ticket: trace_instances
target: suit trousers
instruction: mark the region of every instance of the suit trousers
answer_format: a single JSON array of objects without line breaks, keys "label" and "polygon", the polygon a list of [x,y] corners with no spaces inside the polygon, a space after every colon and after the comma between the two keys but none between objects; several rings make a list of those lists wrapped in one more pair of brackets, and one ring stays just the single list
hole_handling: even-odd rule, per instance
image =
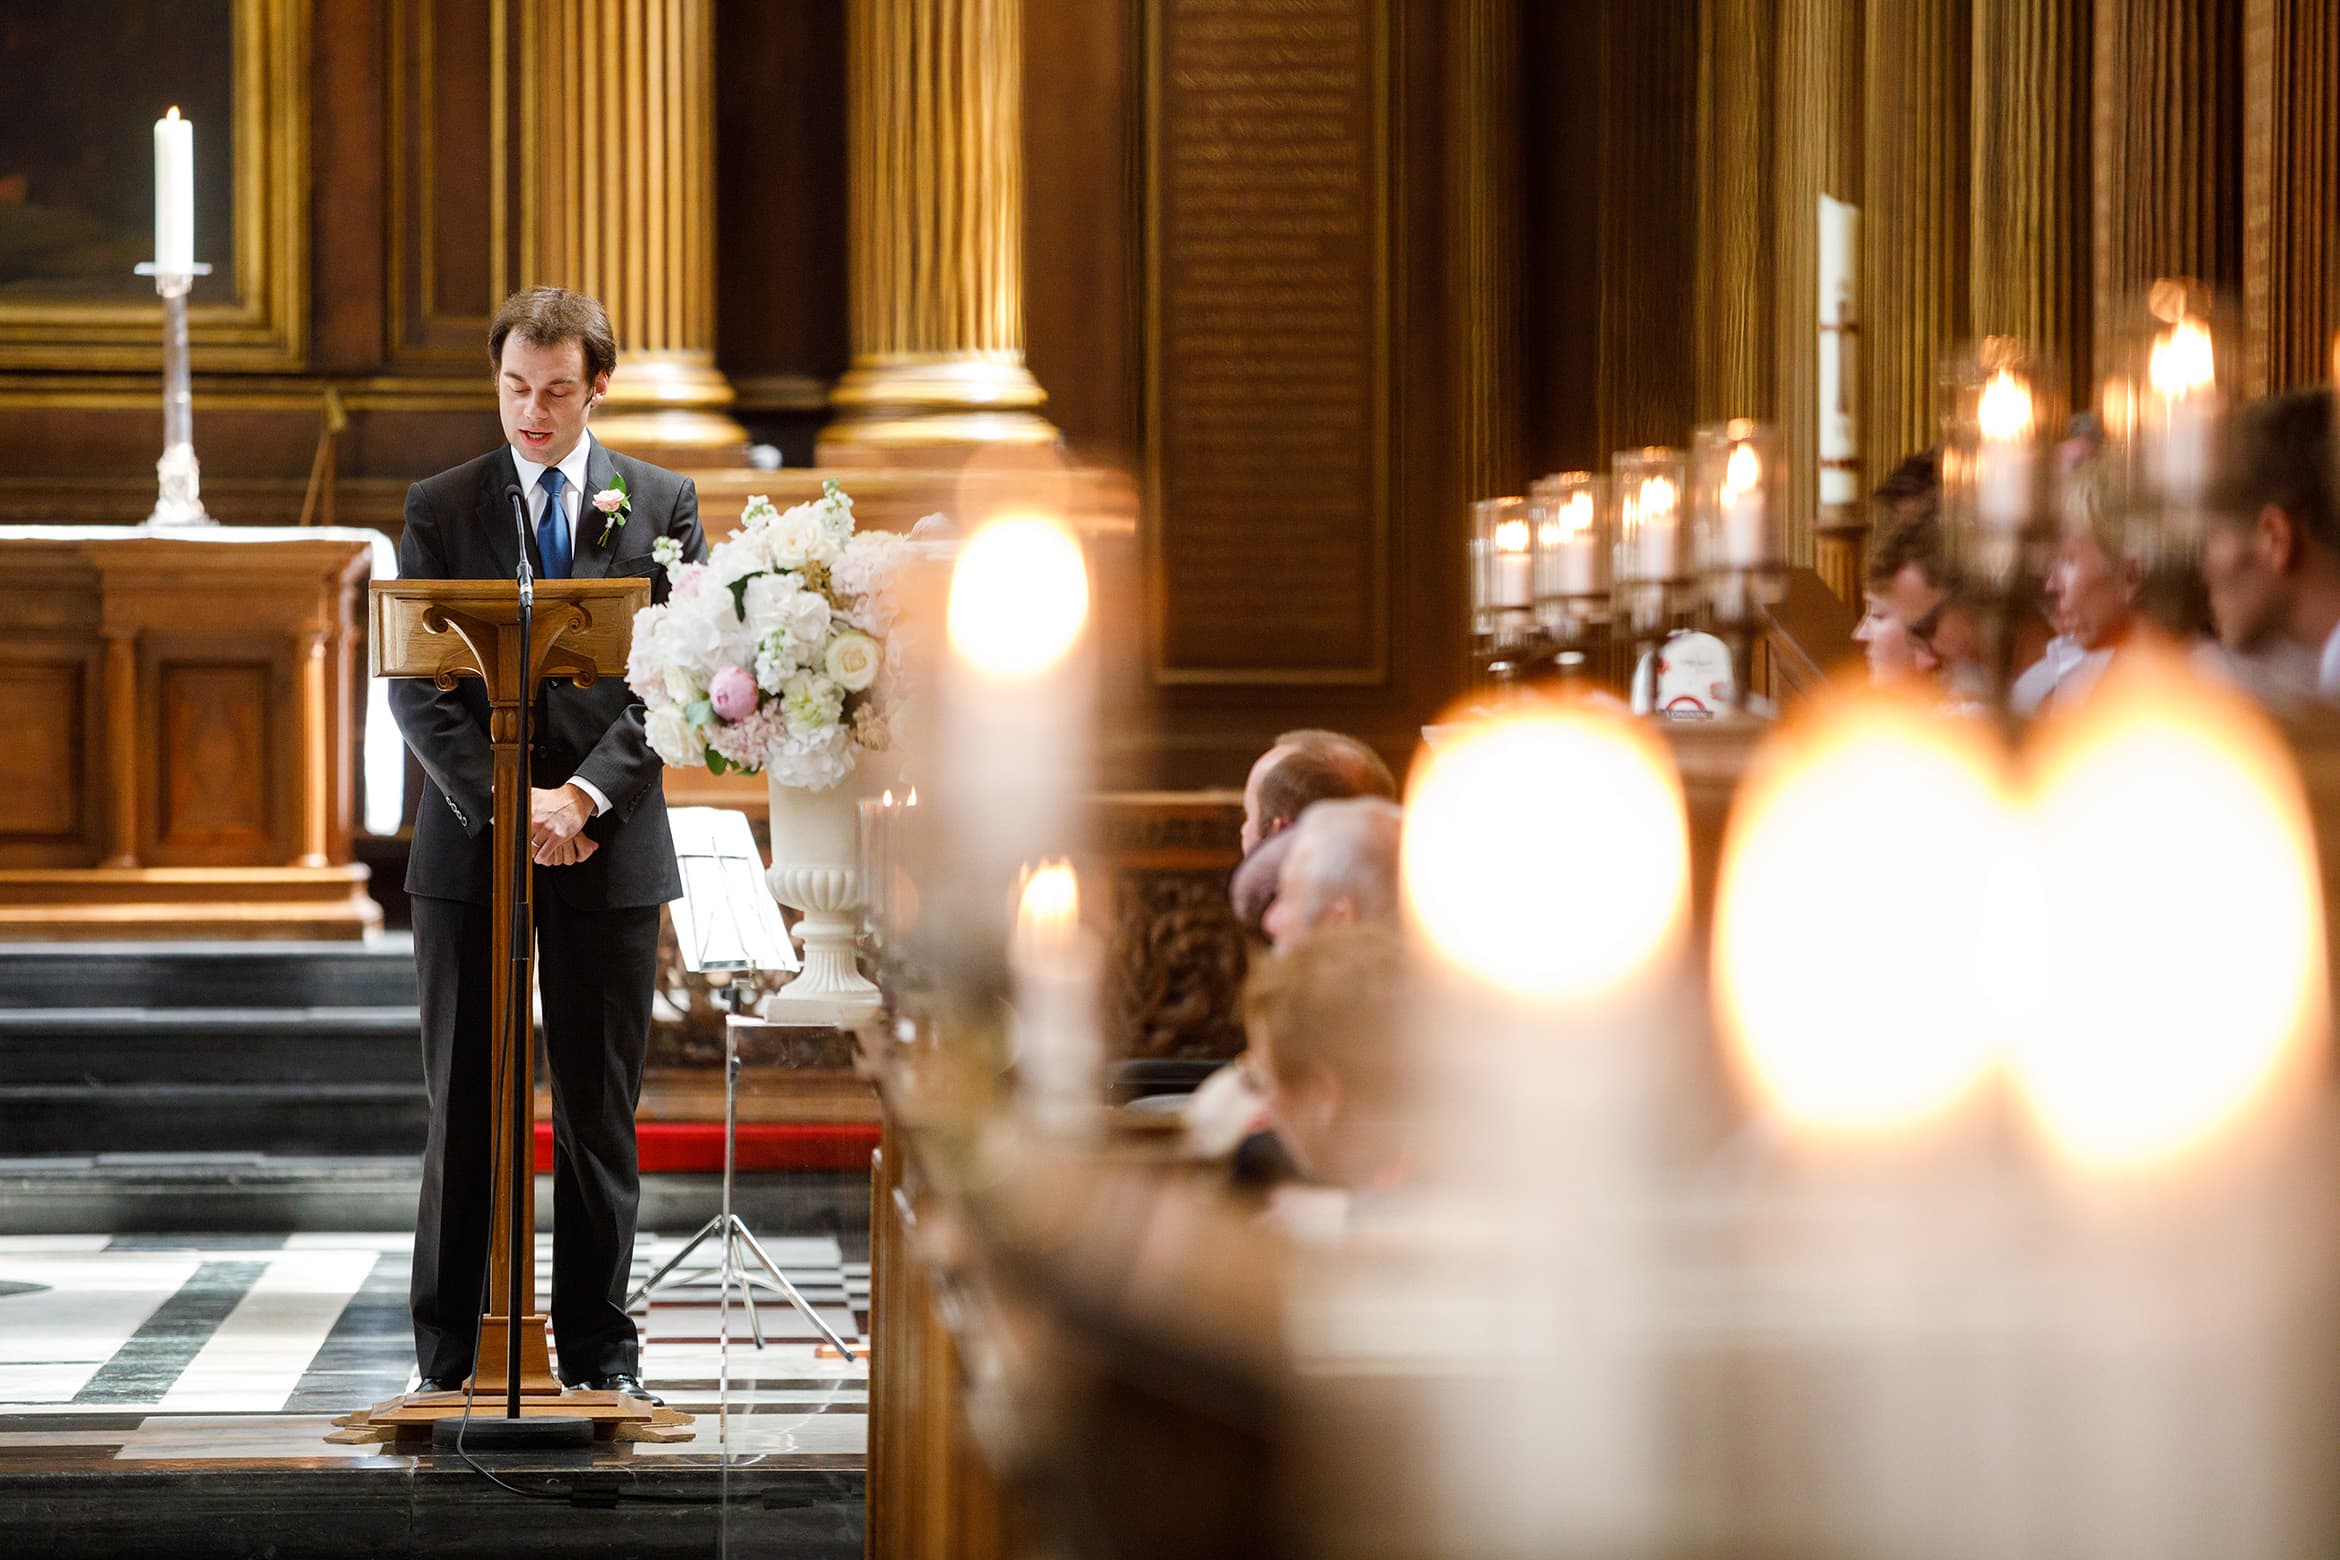
[{"label": "suit trousers", "polygon": [[[640,1199],[635,1117],[647,1049],[659,922],[658,906],[587,911],[568,906],[544,881],[553,867],[536,873],[537,982],[541,994],[542,1050],[552,1084],[554,1139],[552,1325],[560,1375],[571,1383],[639,1369],[638,1332],[625,1310]],[[472,1369],[491,1229],[493,1159],[491,998],[502,972],[492,969],[490,906],[417,895],[412,901],[426,1080],[430,1106],[411,1290],[417,1359],[422,1375],[460,1379]],[[487,1309],[502,1311],[502,1296],[493,1296]]]}]

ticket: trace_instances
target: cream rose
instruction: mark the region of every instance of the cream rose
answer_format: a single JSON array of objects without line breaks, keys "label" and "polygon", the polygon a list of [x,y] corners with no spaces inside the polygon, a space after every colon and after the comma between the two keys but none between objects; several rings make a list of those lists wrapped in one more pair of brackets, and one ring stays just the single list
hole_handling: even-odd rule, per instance
[{"label": "cream rose", "polygon": [[877,676],[882,655],[876,641],[857,631],[838,634],[827,647],[825,668],[829,677],[845,690],[855,693],[867,689]]}]

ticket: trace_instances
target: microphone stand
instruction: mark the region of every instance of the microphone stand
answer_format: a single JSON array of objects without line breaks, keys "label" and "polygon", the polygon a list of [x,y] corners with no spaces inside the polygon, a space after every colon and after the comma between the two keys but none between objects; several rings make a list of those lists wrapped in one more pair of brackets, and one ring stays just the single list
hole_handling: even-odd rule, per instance
[{"label": "microphone stand", "polygon": [[[512,831],[513,870],[506,1015],[509,1028],[503,1039],[512,1076],[506,1079],[517,1100],[533,1087],[533,1078],[517,1077],[521,1059],[530,1053],[523,1041],[533,1020],[529,989],[533,875],[529,845],[533,772],[530,726],[536,691],[532,679],[533,576],[529,560],[525,496],[517,481],[506,486],[516,526],[519,666],[525,689],[518,710],[517,743],[521,757],[522,826]],[[522,1320],[533,1297],[519,1295],[523,1233],[521,1154],[533,1152],[527,1129],[532,1111],[510,1110],[513,1173],[507,1177],[507,1418],[521,1419]]]}]

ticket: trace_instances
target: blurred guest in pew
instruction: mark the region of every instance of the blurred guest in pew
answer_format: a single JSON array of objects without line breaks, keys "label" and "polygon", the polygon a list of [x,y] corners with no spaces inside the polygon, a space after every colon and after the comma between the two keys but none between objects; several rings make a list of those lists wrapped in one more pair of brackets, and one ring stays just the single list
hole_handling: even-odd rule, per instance
[{"label": "blurred guest in pew", "polygon": [[2216,629],[2224,645],[2242,661],[2247,680],[2260,692],[2340,700],[2340,512],[2336,512],[2331,391],[2321,387],[2278,394],[2242,408],[2228,428],[2217,500],[2201,561]]},{"label": "blurred guest in pew", "polygon": [[1346,796],[1396,797],[1395,777],[1380,756],[1359,739],[1328,730],[1304,729],[1281,734],[1252,767],[1245,784],[1241,847],[1246,856],[1291,824],[1313,801]]},{"label": "blurred guest in pew", "polygon": [[[1268,1086],[1272,1114],[1297,1166],[1315,1183],[1355,1196],[1391,1191],[1404,1181],[1410,1163],[1405,1104],[1417,1094],[1403,1028],[1404,943],[1394,926],[1367,924],[1326,928],[1255,966],[1244,992],[1244,1016],[1251,1057]],[[1300,1233],[1322,1233],[1345,1225],[1348,1209],[1320,1198],[1279,1199],[1278,1218]]]},{"label": "blurred guest in pew", "polygon": [[[1261,848],[1281,852],[1277,891],[1265,914],[1265,929],[1279,952],[1296,947],[1325,929],[1363,924],[1394,924],[1398,911],[1398,857],[1401,811],[1395,803],[1373,795],[1323,801],[1307,808],[1297,824]],[[1255,1057],[1246,1054],[1206,1079],[1184,1111],[1188,1152],[1199,1158],[1232,1156],[1235,1179],[1242,1185],[1270,1184],[1289,1177],[1289,1161],[1267,1127],[1263,1082]]]}]

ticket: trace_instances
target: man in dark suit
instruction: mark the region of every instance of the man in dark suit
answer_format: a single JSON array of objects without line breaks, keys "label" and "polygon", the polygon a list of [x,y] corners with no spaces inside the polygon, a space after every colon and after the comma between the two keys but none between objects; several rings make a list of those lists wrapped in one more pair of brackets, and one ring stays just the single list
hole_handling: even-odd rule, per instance
[{"label": "man in dark suit", "polygon": [[[640,1195],[634,1119],[648,1039],[660,905],[681,893],[661,788],[662,763],[646,742],[643,708],[621,677],[583,687],[547,685],[532,716],[529,823],[545,1050],[553,1087],[555,1248],[550,1316],[562,1375],[570,1384],[641,1393],[638,1336],[624,1306]],[[476,678],[443,692],[423,678],[391,684],[398,725],[426,774],[409,869],[430,1118],[410,1297],[423,1390],[458,1388],[473,1366],[491,1212],[490,998],[501,971],[490,969],[492,773],[487,700]],[[674,537],[688,562],[706,555],[691,481],[606,449],[586,432],[591,406],[605,394],[617,349],[603,306],[584,295],[544,286],[511,297],[489,335],[506,446],[410,488],[399,565],[406,579],[512,579],[521,548],[508,491],[516,482],[527,500],[529,562],[540,579],[648,576],[662,598],[665,574],[651,559],[656,538]]]}]

